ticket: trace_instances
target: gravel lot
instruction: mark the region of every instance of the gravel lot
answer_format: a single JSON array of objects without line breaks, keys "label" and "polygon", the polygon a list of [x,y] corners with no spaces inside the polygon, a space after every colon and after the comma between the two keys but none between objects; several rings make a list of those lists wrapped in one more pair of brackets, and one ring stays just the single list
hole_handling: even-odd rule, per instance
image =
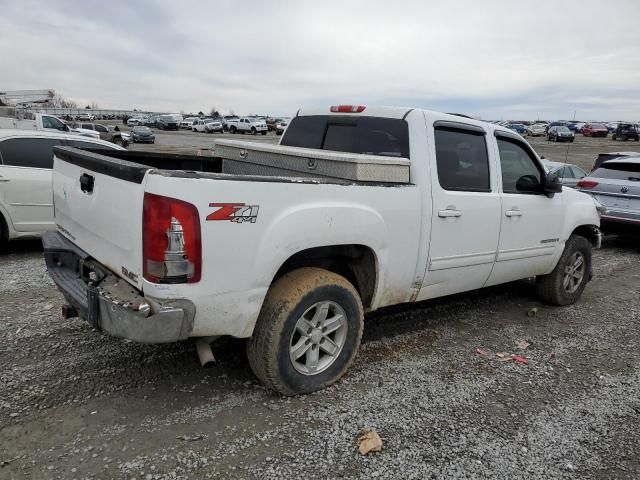
[{"label": "gravel lot", "polygon": [[[200,368],[192,343],[165,345],[141,345],[100,335],[79,319],[61,320],[62,298],[46,274],[39,242],[15,242],[0,258],[0,478],[131,478],[142,479],[203,478],[400,478],[404,479],[481,477],[504,478],[640,478],[640,360],[637,354],[640,341],[640,268],[638,242],[610,237],[594,256],[594,278],[576,306],[550,309],[537,301],[527,281],[410,306],[395,307],[368,316],[361,353],[345,379],[330,388],[304,397],[282,398],[263,390],[249,370],[241,340],[222,340],[214,349],[219,362],[211,369]],[[569,161],[587,167],[597,151],[639,149],[636,145],[579,137],[570,148]],[[210,135],[179,132],[159,134],[157,147],[194,151],[212,141]],[[356,440],[363,428],[374,428],[384,440],[383,452],[362,457],[356,450]],[[534,139],[532,145],[550,159],[559,160],[568,147]],[[528,356],[528,365],[500,361],[500,352]]]}]

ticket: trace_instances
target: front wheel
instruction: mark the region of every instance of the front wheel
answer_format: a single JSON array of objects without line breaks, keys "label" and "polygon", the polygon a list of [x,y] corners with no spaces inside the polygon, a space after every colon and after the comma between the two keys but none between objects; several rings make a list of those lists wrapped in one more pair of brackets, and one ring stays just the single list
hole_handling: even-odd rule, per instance
[{"label": "front wheel", "polygon": [[257,131],[255,127],[252,127],[251,129],[251,133],[252,135],[256,135],[257,133]]},{"label": "front wheel", "polygon": [[537,277],[536,282],[537,293],[540,299],[546,303],[559,306],[573,304],[578,300],[591,276],[592,245],[585,237],[572,235],[566,243],[565,248],[555,268],[550,274]]},{"label": "front wheel", "polygon": [[261,133],[262,135],[266,135],[267,133],[267,131],[262,131]]},{"label": "front wheel", "polygon": [[356,357],[363,331],[363,309],[360,297],[353,285],[342,276],[319,268],[301,268],[285,275],[276,281],[268,292],[253,333],[247,344],[247,353],[250,365],[258,379],[267,387],[283,395],[293,395],[309,393],[333,384],[343,376]]}]

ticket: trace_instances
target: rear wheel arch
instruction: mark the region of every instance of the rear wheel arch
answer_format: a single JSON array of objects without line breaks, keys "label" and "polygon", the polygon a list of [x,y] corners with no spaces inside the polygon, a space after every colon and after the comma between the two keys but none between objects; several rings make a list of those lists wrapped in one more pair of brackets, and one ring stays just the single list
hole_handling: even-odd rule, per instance
[{"label": "rear wheel arch", "polygon": [[1,210],[0,212],[0,244],[5,243],[9,240],[9,230],[8,223],[5,218]]},{"label": "rear wheel arch", "polygon": [[301,268],[312,267],[321,268],[342,276],[353,284],[361,298],[365,311],[372,307],[379,278],[378,265],[378,259],[373,249],[367,246],[359,244],[343,244],[338,245],[314,247],[297,252],[284,261],[277,271],[272,281],[272,285],[281,277],[290,272]]}]

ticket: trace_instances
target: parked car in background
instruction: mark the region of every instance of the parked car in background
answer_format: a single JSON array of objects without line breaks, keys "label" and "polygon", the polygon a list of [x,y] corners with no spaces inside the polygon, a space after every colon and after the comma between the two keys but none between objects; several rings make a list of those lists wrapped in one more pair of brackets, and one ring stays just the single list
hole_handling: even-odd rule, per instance
[{"label": "parked car in background", "polygon": [[554,126],[549,128],[547,133],[548,141],[559,142],[574,142],[575,136],[573,132],[566,126]]},{"label": "parked car in background", "polygon": [[205,127],[207,120],[205,119],[197,119],[192,122],[191,126],[191,130],[194,132],[199,132],[204,133],[205,131]]},{"label": "parked car in background", "polygon": [[617,124],[616,129],[613,131],[611,139],[615,141],[616,140],[626,141],[630,140],[639,141],[639,135],[638,124],[630,123],[621,123],[623,122]]},{"label": "parked car in background", "polygon": [[277,125],[283,121],[285,120],[282,118],[268,118],[267,117],[266,122],[268,129],[268,131],[276,131],[277,127]]},{"label": "parked car in background", "polygon": [[182,121],[182,116],[178,114],[166,114],[160,116],[158,120],[158,127],[162,130],[178,130]]},{"label": "parked car in background", "polygon": [[599,123],[588,123],[583,126],[582,131],[583,136],[594,137],[607,137],[609,132],[607,127],[603,124]]},{"label": "parked car in background", "polygon": [[576,166],[571,164],[551,161],[546,159],[541,161],[549,175],[553,175],[557,174],[559,179],[564,186],[575,188],[578,181],[588,175],[587,172]]},{"label": "parked car in background", "polygon": [[546,135],[548,126],[548,124],[544,123],[535,123],[531,125],[529,125],[526,129],[526,134],[530,136],[542,136]]},{"label": "parked car in background", "polygon": [[289,120],[281,120],[276,126],[276,135],[280,136],[281,135],[284,133],[288,125]]},{"label": "parked car in background", "polygon": [[226,123],[228,123],[229,130],[231,134],[240,133],[250,133],[254,135],[258,133],[265,135],[267,134],[268,128],[265,121],[249,117],[243,117],[236,120],[230,120]]},{"label": "parked car in background", "polygon": [[221,120],[219,119],[215,119],[205,124],[205,132],[208,133],[223,133],[223,124]]},{"label": "parked car in background", "polygon": [[581,131],[585,124],[582,122],[569,122],[567,125],[567,126],[571,131],[575,133],[577,132],[581,132]]},{"label": "parked car in background", "polygon": [[77,114],[76,119],[78,121],[94,121],[96,117],[95,116],[95,115],[88,113]]},{"label": "parked car in background", "polygon": [[602,153],[598,155],[594,161],[591,168],[591,173],[598,168],[604,163],[610,160],[623,158],[630,157],[640,156],[640,152],[629,151],[627,152],[612,152]]},{"label": "parked car in background", "polygon": [[125,139],[120,131],[111,126],[107,126],[99,124],[93,123],[83,123],[78,126],[83,129],[90,131],[96,132],[101,139],[115,144],[126,148],[128,142]]},{"label": "parked car in background", "polygon": [[46,231],[55,229],[53,205],[52,182],[53,146],[64,146],[105,151],[110,150],[124,150],[117,145],[98,139],[83,137],[72,133],[13,130],[0,130],[0,242],[25,237],[37,237]]},{"label": "parked car in background", "polygon": [[526,128],[527,128],[524,124],[518,123],[511,123],[507,125],[507,128],[516,132],[520,134],[524,134],[526,132]]},{"label": "parked car in background", "polygon": [[238,116],[234,115],[226,115],[228,116],[224,116],[222,120],[224,130],[227,131],[229,130],[229,122],[232,121],[237,120],[240,118]]},{"label": "parked car in background", "polygon": [[132,128],[130,135],[131,135],[131,143],[151,143],[151,144],[155,143],[155,137],[152,131],[149,127],[145,126],[136,126]]},{"label": "parked car in background", "polygon": [[144,125],[146,120],[144,118],[140,117],[132,117],[128,119],[127,118],[126,124],[131,127],[140,125]]},{"label": "parked car in background", "polygon": [[88,129],[82,128],[80,124],[74,122],[69,124],[70,132],[75,133],[81,136],[95,138],[100,138],[99,133],[92,129]]},{"label": "parked car in background", "polygon": [[193,124],[196,121],[200,119],[197,117],[188,117],[183,119],[180,123],[180,128],[187,129],[191,129]]},{"label": "parked car in background", "polygon": [[0,117],[0,129],[32,130],[58,132],[70,132],[70,127],[62,120],[55,116],[47,114],[35,113],[36,114],[31,114],[26,118],[19,119],[12,117]]},{"label": "parked car in background", "polygon": [[578,189],[589,194],[603,206],[604,210],[601,215],[601,225],[605,233],[633,233],[640,236],[640,156],[634,157],[620,158],[607,161],[589,175],[577,183]]}]

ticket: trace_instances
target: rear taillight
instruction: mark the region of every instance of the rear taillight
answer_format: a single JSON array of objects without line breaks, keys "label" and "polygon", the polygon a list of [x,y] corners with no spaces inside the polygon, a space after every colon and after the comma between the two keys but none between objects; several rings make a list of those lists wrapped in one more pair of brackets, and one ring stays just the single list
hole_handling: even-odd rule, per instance
[{"label": "rear taillight", "polygon": [[598,182],[591,180],[580,180],[576,183],[576,187],[579,188],[587,189],[591,189],[597,186]]},{"label": "rear taillight", "polygon": [[366,107],[365,106],[345,105],[335,105],[337,106],[332,106],[330,107],[330,111],[334,113],[360,113],[364,111]]},{"label": "rear taillight", "polygon": [[193,283],[200,281],[202,260],[200,222],[198,210],[195,206],[187,202],[168,197],[145,193],[143,208],[143,274],[145,279],[154,283]]}]

